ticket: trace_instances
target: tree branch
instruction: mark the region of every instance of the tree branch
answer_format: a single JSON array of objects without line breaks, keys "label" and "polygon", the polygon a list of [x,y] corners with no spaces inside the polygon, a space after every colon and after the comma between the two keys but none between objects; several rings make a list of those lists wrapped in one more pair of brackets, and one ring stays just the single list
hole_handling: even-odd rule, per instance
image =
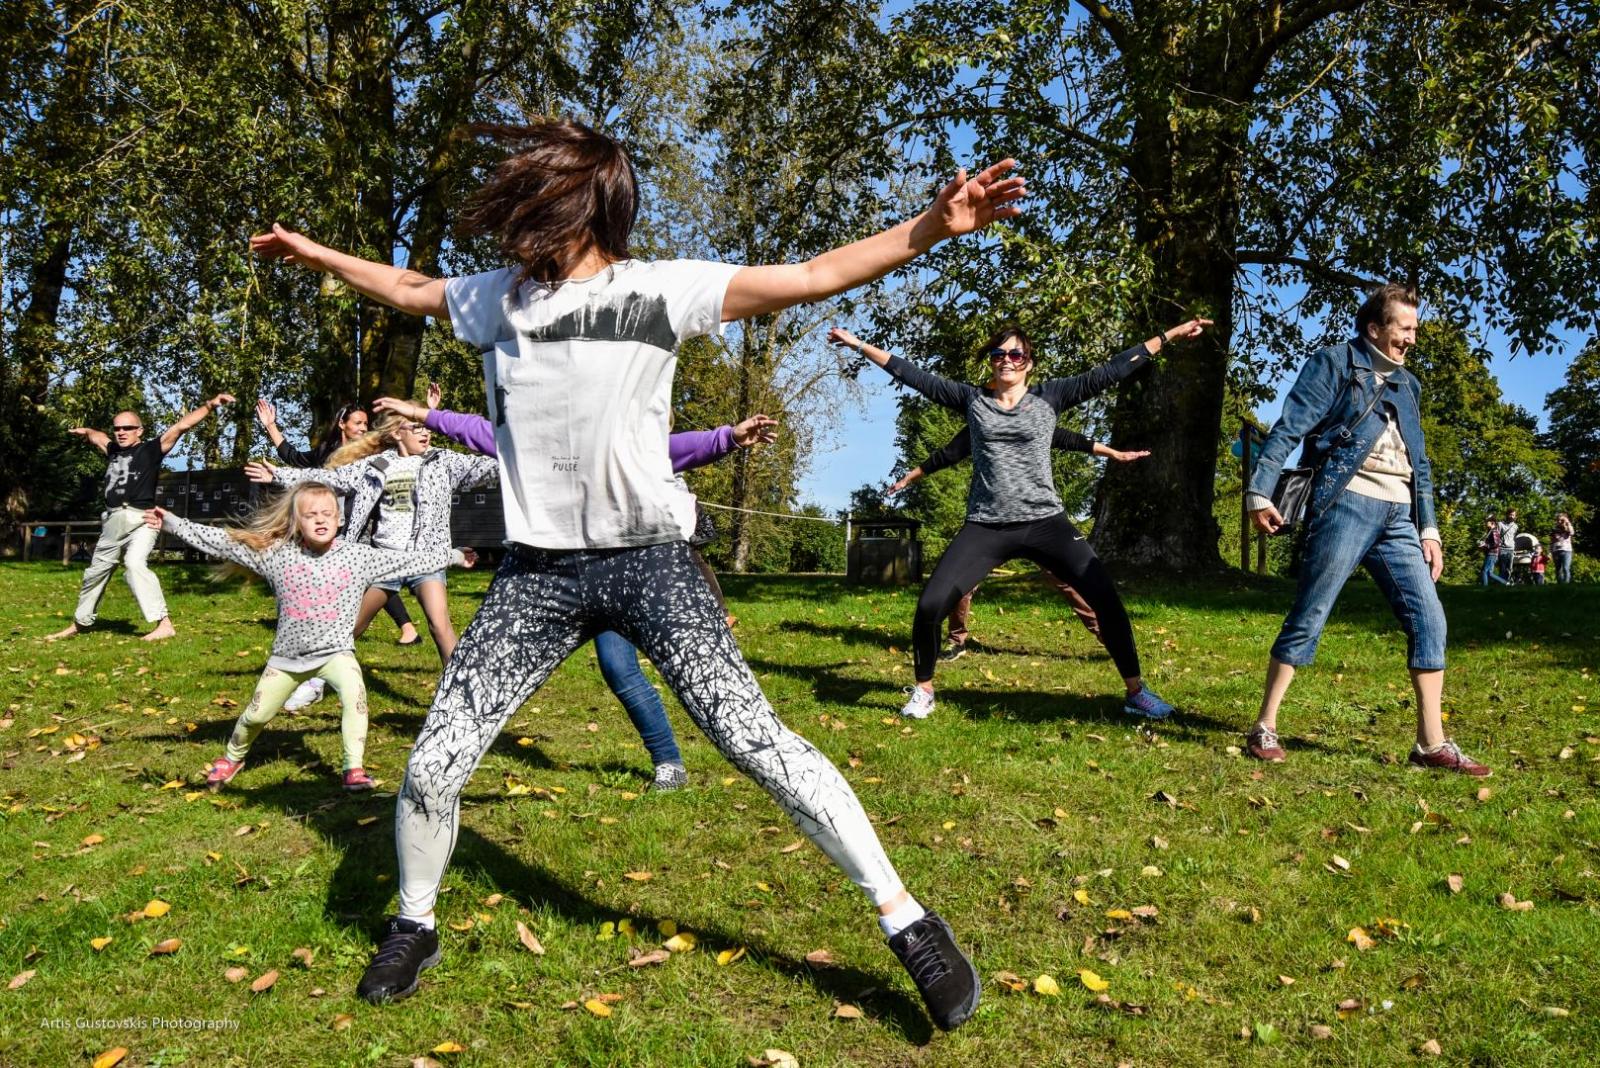
[{"label": "tree branch", "polygon": [[1102,0],[1076,0],[1077,5],[1084,10],[1093,21],[1101,27],[1120,52],[1126,54],[1128,37],[1127,28]]},{"label": "tree branch", "polygon": [[1288,254],[1281,254],[1268,251],[1247,249],[1236,251],[1234,258],[1236,265],[1241,266],[1249,264],[1271,266],[1284,266],[1296,268],[1305,274],[1327,282],[1362,289],[1372,289],[1381,283],[1377,280],[1369,278],[1304,257]]},{"label": "tree branch", "polygon": [[1318,23],[1335,15],[1354,12],[1366,6],[1370,0],[1305,0],[1286,15],[1275,30],[1264,35],[1262,42],[1239,68],[1239,73],[1234,81],[1233,94],[1236,99],[1246,99],[1250,97],[1279,51],[1308,31]]}]

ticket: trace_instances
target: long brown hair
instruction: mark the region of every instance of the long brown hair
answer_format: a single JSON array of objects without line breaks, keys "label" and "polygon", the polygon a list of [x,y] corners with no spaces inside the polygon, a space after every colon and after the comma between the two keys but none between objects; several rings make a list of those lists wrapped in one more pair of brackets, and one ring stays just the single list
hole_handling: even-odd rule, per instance
[{"label": "long brown hair", "polygon": [[613,262],[630,258],[629,241],[638,210],[637,178],[631,162],[617,140],[572,120],[555,120],[532,125],[476,124],[468,128],[473,133],[516,144],[516,152],[499,165],[462,211],[458,226],[465,235],[490,234],[498,236],[502,252],[520,264],[519,280],[555,281],[564,277],[575,257],[593,247]]},{"label": "long brown hair", "polygon": [[337,468],[367,458],[397,445],[396,435],[402,426],[408,425],[411,421],[393,412],[383,414],[374,427],[365,434],[343,445],[328,456],[324,464],[325,468]]}]

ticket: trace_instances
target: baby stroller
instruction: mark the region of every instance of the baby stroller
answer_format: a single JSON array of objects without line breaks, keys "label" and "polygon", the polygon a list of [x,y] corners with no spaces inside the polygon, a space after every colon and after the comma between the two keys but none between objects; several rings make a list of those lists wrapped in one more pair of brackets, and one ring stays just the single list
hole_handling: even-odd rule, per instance
[{"label": "baby stroller", "polygon": [[1515,536],[1511,584],[1533,584],[1531,566],[1532,560],[1541,547],[1538,537],[1530,533],[1520,532]]}]

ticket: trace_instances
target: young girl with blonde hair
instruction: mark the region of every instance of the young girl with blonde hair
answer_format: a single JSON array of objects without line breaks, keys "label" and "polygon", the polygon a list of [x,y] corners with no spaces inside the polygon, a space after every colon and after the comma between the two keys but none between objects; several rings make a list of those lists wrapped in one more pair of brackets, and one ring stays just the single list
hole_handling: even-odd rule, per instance
[{"label": "young girl with blonde hair", "polygon": [[443,570],[452,560],[448,546],[405,552],[383,550],[338,537],[339,511],[334,490],[322,482],[306,481],[259,510],[241,527],[224,528],[193,523],[157,507],[145,512],[145,524],[170,533],[202,551],[264,577],[276,595],[279,621],[269,661],[221,756],[207,768],[207,786],[216,791],[238,773],[253,742],[295,688],[312,677],[326,680],[340,696],[342,708],[343,787],[350,792],[369,790],[375,785],[364,769],[364,747],[367,730],[366,693],[360,667],[353,654],[354,624],[368,586],[393,577]]}]

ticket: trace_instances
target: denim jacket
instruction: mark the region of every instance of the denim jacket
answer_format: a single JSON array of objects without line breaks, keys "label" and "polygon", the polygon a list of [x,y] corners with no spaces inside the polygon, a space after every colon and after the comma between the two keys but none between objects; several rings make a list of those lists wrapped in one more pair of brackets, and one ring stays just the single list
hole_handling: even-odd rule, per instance
[{"label": "denim jacket", "polygon": [[[1386,385],[1378,386],[1366,346],[1359,338],[1318,351],[1303,366],[1257,459],[1247,493],[1269,498],[1285,463],[1298,444],[1305,440],[1304,466],[1321,467],[1312,489],[1309,516],[1320,515],[1340,496],[1372,450],[1386,426],[1378,410],[1385,405],[1397,412],[1400,433],[1412,462],[1412,518],[1421,531],[1436,526],[1431,474],[1420,418],[1420,384],[1404,367],[1392,372]],[[1366,411],[1376,387],[1386,393],[1358,426],[1347,426]]]}]

